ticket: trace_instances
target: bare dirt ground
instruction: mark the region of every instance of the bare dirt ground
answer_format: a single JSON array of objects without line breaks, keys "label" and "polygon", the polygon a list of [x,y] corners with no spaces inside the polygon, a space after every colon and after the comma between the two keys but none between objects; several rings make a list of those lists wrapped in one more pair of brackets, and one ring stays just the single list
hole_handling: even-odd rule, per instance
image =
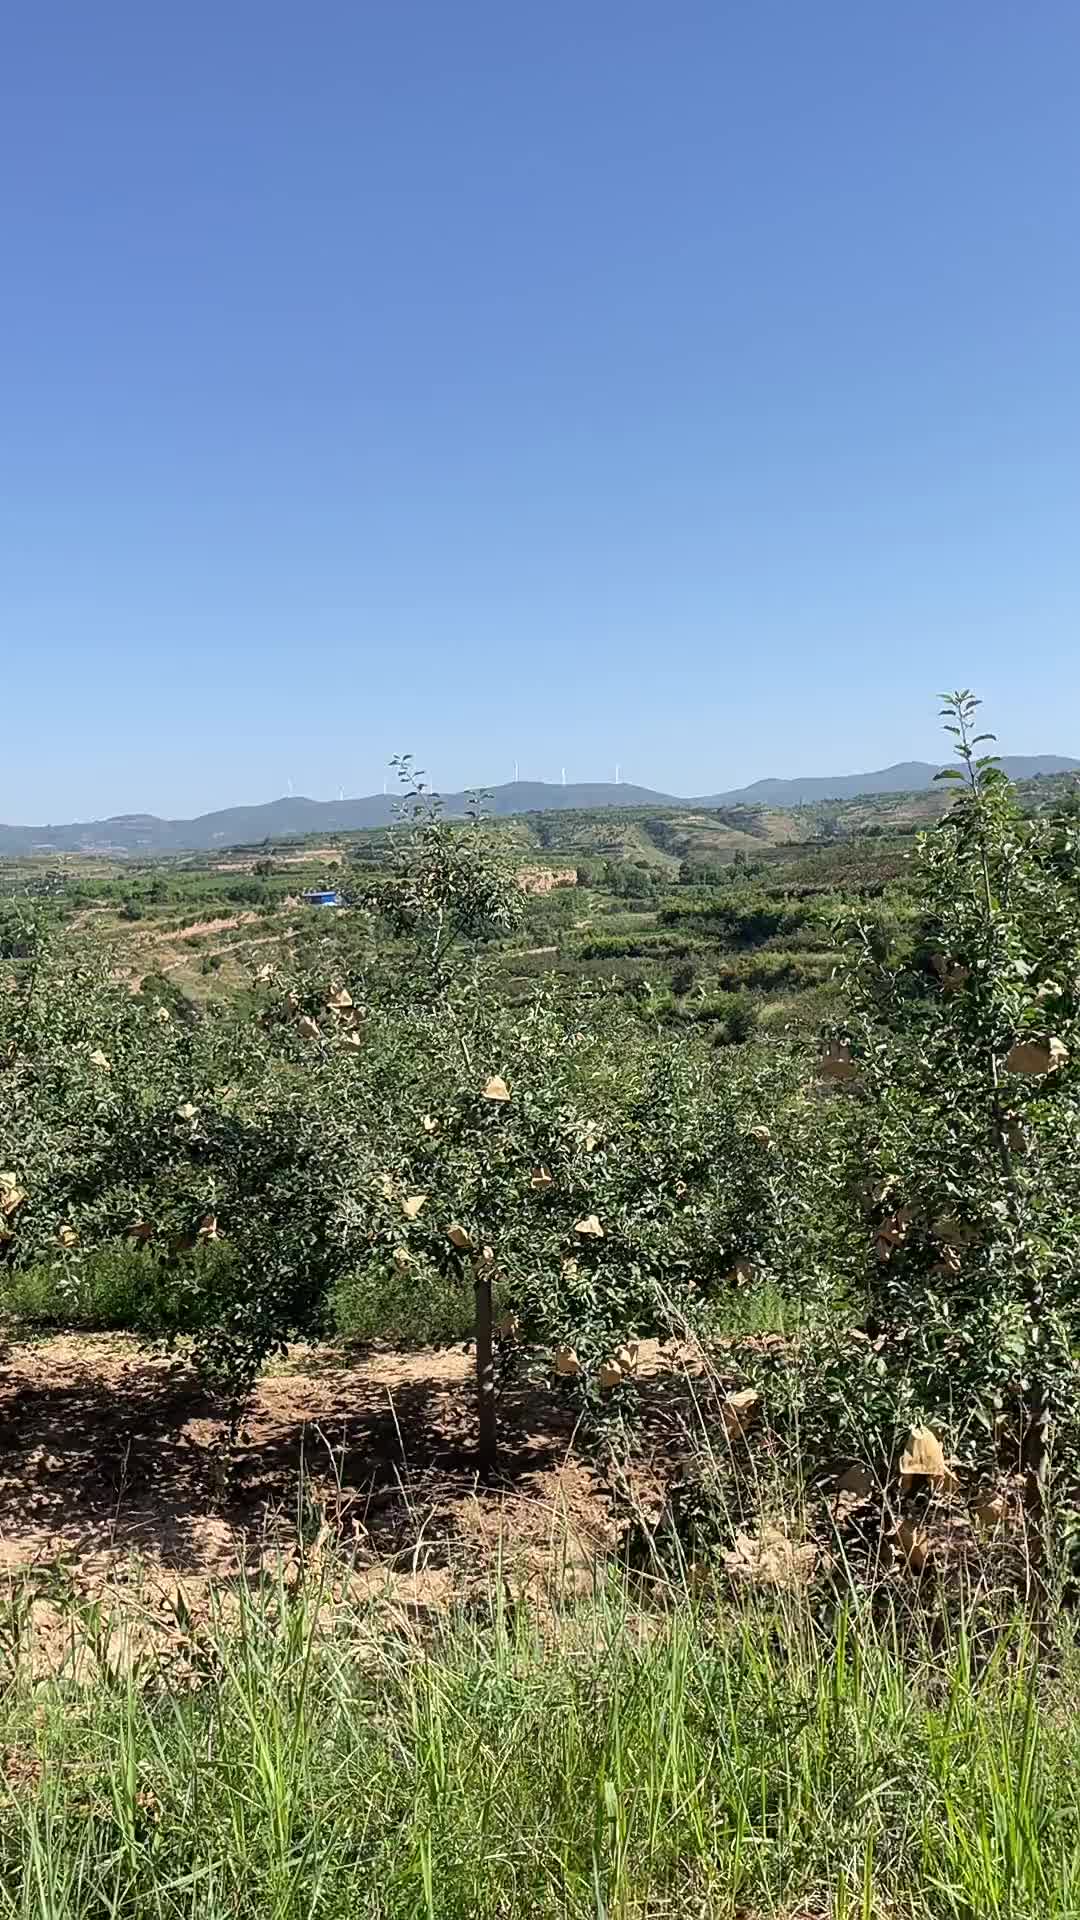
[{"label": "bare dirt ground", "polygon": [[[508,1384],[500,1396],[500,1473],[485,1485],[474,1471],[473,1356],[461,1347],[413,1352],[382,1350],[351,1357],[334,1348],[296,1348],[254,1390],[236,1446],[225,1447],[223,1413],[182,1357],[150,1352],[129,1335],[63,1335],[0,1344],[0,1669],[28,1658],[35,1672],[81,1674],[168,1661],[181,1676],[201,1670],[212,1621],[235,1618],[245,1599],[275,1608],[281,1591],[303,1586],[323,1624],[379,1636],[387,1629],[425,1637],[455,1605],[488,1612],[497,1592],[552,1628],[571,1600],[589,1594],[618,1554],[620,1530],[607,1485],[576,1444],[574,1405],[548,1377]],[[644,1505],[652,1506],[683,1452],[702,1394],[724,1384],[694,1353],[645,1342],[639,1358],[643,1392],[634,1423],[645,1449],[634,1483]]]},{"label": "bare dirt ground", "polygon": [[208,1592],[269,1572],[292,1574],[313,1548],[330,1541],[353,1595],[383,1596],[411,1611],[437,1609],[499,1568],[509,1583],[539,1594],[554,1586],[586,1588],[612,1540],[611,1518],[599,1481],[574,1453],[572,1410],[547,1388],[521,1385],[501,1396],[502,1450],[498,1482],[482,1487],[473,1468],[472,1360],[461,1348],[414,1353],[376,1352],[351,1365],[330,1349],[300,1349],[262,1380],[251,1399],[236,1451],[223,1449],[221,1412],[184,1360],[153,1354],[123,1335],[63,1335],[9,1347],[0,1367],[0,1581],[53,1579],[58,1567],[82,1594],[168,1596],[190,1609],[204,1606]]}]

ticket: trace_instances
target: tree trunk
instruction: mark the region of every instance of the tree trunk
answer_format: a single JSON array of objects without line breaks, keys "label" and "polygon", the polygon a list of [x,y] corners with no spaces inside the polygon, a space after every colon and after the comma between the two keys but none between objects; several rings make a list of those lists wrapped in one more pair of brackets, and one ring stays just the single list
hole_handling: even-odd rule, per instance
[{"label": "tree trunk", "polygon": [[1045,1381],[1042,1374],[1043,1360],[1041,1341],[1042,1287],[1036,1284],[1029,1297],[1029,1312],[1032,1329],[1032,1339],[1027,1362],[1032,1376],[1024,1401],[1025,1426],[1021,1446],[1021,1462],[1025,1479],[1025,1499],[1029,1511],[1041,1526],[1045,1515],[1046,1478],[1048,1465],[1048,1437],[1050,1417]]},{"label": "tree trunk", "polygon": [[475,1326],[478,1421],[478,1462],[481,1474],[486,1478],[494,1472],[497,1462],[496,1406],[493,1336],[492,1285],[488,1273],[478,1271],[475,1280]]}]

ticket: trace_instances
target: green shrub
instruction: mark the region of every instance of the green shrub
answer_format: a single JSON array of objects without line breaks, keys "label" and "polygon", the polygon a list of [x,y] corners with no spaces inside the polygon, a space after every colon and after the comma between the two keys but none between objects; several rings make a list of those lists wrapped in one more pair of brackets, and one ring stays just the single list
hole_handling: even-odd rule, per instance
[{"label": "green shrub", "polygon": [[228,1257],[223,1248],[201,1250],[190,1257],[185,1273],[162,1268],[145,1250],[120,1242],[93,1249],[79,1262],[40,1264],[24,1268],[0,1265],[0,1314],[26,1328],[73,1328],[88,1331],[133,1331],[153,1338],[197,1331],[198,1313],[192,1308],[191,1272],[203,1274],[212,1266],[223,1267]]},{"label": "green shrub", "polygon": [[1032,1512],[1043,1510],[1050,1457],[1056,1461],[1059,1513],[1080,1501],[1080,1412],[1076,1356],[1080,1343],[1080,1169],[1076,1149],[1080,1097],[1080,833],[1050,816],[1025,822],[1009,785],[972,736],[977,700],[963,691],[950,697],[945,708],[963,765],[949,774],[966,784],[949,816],[921,840],[914,878],[923,938],[899,958],[853,915],[850,1053],[841,1075],[854,1080],[868,1116],[868,1135],[850,1175],[864,1202],[862,1241],[865,1294],[882,1339],[879,1367],[895,1398],[898,1439],[912,1407],[943,1437],[963,1469],[974,1475],[1022,1471]]},{"label": "green shrub", "polygon": [[771,939],[783,938],[788,944],[821,935],[825,931],[829,916],[826,904],[730,892],[704,899],[662,907],[658,915],[661,926],[704,927],[734,947],[755,947]]},{"label": "green shrub", "polygon": [[446,1344],[469,1339],[473,1329],[474,1303],[471,1287],[449,1279],[426,1262],[414,1261],[404,1271],[392,1261],[384,1264],[375,1263],[336,1282],[328,1298],[329,1327],[338,1338],[357,1343],[383,1342],[402,1347]]}]

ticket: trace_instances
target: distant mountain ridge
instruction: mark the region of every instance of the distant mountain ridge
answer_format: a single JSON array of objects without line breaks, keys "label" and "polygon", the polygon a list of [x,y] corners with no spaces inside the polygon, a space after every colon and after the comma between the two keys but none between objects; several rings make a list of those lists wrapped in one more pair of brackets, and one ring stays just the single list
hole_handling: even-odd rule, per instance
[{"label": "distant mountain ridge", "polygon": [[[870,794],[920,791],[932,785],[940,768],[938,764],[910,761],[865,774],[787,779],[763,778],[744,788],[697,802],[701,805],[759,804],[777,807],[805,805],[833,799],[843,799]],[[1062,756],[1003,756],[999,764],[1011,780],[1023,780],[1045,775],[1080,771],[1080,761]]]},{"label": "distant mountain ridge", "polygon": [[[165,820],[149,814],[125,814],[102,820],[41,826],[0,825],[0,853],[15,855],[37,851],[155,853],[215,850],[287,836],[340,832],[388,825],[394,817],[394,795],[379,794],[347,800],[321,802],[299,796],[214,811],[186,820]],[[745,805],[785,808],[864,795],[921,791],[932,784],[938,768],[932,763],[912,761],[863,774],[787,779],[765,778],[739,789],[689,799],[626,783],[576,783],[564,785],[519,780],[489,789],[491,811],[501,817],[537,811],[618,807],[711,808]],[[1080,760],[1059,756],[1002,756],[1003,769],[1013,779],[1080,771]],[[464,814],[471,798],[469,792],[442,795],[444,810],[451,815]]]}]

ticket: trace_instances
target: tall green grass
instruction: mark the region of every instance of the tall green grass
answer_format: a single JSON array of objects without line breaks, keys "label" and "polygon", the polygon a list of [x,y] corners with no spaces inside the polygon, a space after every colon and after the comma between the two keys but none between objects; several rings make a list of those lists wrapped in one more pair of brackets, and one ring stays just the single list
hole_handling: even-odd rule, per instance
[{"label": "tall green grass", "polygon": [[472,1336],[474,1308],[471,1290],[451,1284],[433,1269],[416,1265],[404,1273],[385,1267],[347,1275],[334,1287],[329,1300],[330,1329],[335,1336],[351,1344],[378,1342],[405,1347],[446,1344]]},{"label": "tall green grass", "polygon": [[163,1318],[155,1272],[145,1254],[129,1246],[118,1245],[94,1251],[78,1264],[17,1268],[0,1266],[0,1315],[20,1325],[33,1329],[129,1330],[152,1334],[160,1330]]},{"label": "tall green grass", "polygon": [[[151,1338],[194,1330],[198,1317],[197,1295],[149,1253],[119,1241],[91,1251],[76,1262],[20,1268],[0,1266],[0,1315],[17,1329],[93,1331],[132,1331]],[[221,1243],[199,1248],[188,1257],[187,1278],[203,1279],[230,1259],[228,1247]]]},{"label": "tall green grass", "polygon": [[[24,1330],[131,1331],[151,1338],[179,1331],[193,1331],[196,1315],[192,1300],[184,1295],[175,1276],[161,1270],[147,1254],[122,1244],[94,1251],[77,1264],[0,1269],[0,1317]],[[335,1287],[328,1303],[327,1334],[357,1345],[376,1341],[402,1345],[438,1345],[469,1337],[472,1330],[473,1306],[471,1291],[450,1284],[432,1270],[412,1268],[405,1275],[393,1269],[375,1268],[345,1276]],[[200,1250],[196,1257],[203,1267],[210,1258],[227,1259],[227,1247]]]},{"label": "tall green grass", "polygon": [[0,1713],[0,1913],[35,1920],[265,1916],[270,1920],[510,1920],[662,1920],[832,1914],[851,1920],[1064,1920],[1080,1910],[1080,1668],[1067,1649],[1044,1680],[1025,1629],[1007,1631],[980,1670],[962,1631],[931,1658],[903,1649],[854,1607],[824,1628],[801,1602],[740,1608],[682,1594],[658,1612],[633,1612],[624,1589],[613,1589],[546,1630],[496,1598],[486,1618],[454,1616],[428,1638],[350,1610],[320,1628],[317,1603],[278,1589],[244,1592],[229,1625],[220,1617],[194,1646],[192,1673],[130,1659],[100,1616],[88,1620],[101,1656],[85,1675],[34,1681],[24,1638],[13,1634]]}]

